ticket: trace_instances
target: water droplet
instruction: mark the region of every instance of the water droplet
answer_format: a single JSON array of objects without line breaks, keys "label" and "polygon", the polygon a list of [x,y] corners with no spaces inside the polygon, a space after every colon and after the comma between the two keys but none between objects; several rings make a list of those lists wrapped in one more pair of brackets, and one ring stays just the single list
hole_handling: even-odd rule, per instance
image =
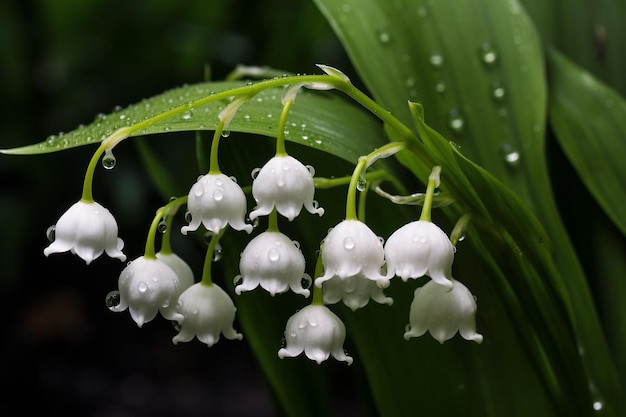
[{"label": "water droplet", "polygon": [[306,274],[302,277],[301,282],[301,284],[303,289],[308,289],[310,288],[312,284],[312,280],[310,276]]},{"label": "water droplet", "polygon": [[310,138],[306,135],[303,135],[302,138],[303,140],[307,140]]},{"label": "water droplet", "polygon": [[438,82],[435,86],[435,90],[436,92],[441,93],[445,92],[446,88],[446,87],[444,82]]},{"label": "water droplet", "polygon": [[311,318],[310,320],[309,318],[309,325],[312,327],[316,327],[318,324],[317,320],[315,318]]},{"label": "water droplet", "polygon": [[187,210],[187,212],[186,210],[184,217],[186,222],[187,221],[189,224],[192,220],[192,216],[191,212]]},{"label": "water droplet", "polygon": [[109,170],[114,168],[116,164],[116,159],[111,150],[106,150],[104,155],[102,159],[102,164],[105,169]]},{"label": "water droplet", "polygon": [[268,251],[268,257],[270,261],[275,262],[279,260],[280,258],[280,253],[277,249],[273,248]]},{"label": "water droplet", "polygon": [[54,242],[55,238],[55,231],[56,227],[55,225],[51,225],[46,231],[46,235],[48,239],[50,242]]},{"label": "water droplet", "polygon": [[506,94],[506,91],[498,81],[494,81],[492,84],[492,96],[494,100],[499,101],[503,100]]},{"label": "water droplet", "polygon": [[347,250],[351,250],[355,248],[356,244],[355,240],[351,237],[346,237],[343,241],[343,247]]},{"label": "water droplet", "polygon": [[221,136],[224,138],[225,138],[229,137],[231,132],[229,131],[231,130],[224,130],[221,132]]},{"label": "water droplet", "polygon": [[294,240],[292,242],[296,248],[300,249],[300,243],[298,241]]},{"label": "water droplet", "polygon": [[182,119],[185,120],[190,120],[193,116],[193,114],[191,110],[187,110],[189,111],[185,111],[181,116]]},{"label": "water droplet", "polygon": [[427,16],[428,12],[425,6],[420,6],[417,11],[419,17],[424,18]]},{"label": "water droplet", "polygon": [[139,292],[144,293],[148,290],[149,287],[147,283],[143,281],[141,281],[140,283],[139,281],[137,288]]},{"label": "water droplet", "polygon": [[504,157],[504,161],[510,166],[515,166],[519,165],[520,157],[521,157],[520,153],[513,145],[509,144],[502,145],[501,151]]},{"label": "water droplet", "polygon": [[160,233],[164,233],[166,232],[168,227],[166,222],[162,220],[158,224],[157,229]]},{"label": "water droplet", "polygon": [[593,409],[596,411],[598,411],[602,410],[603,406],[602,402],[598,401],[594,401],[593,405]]},{"label": "water droplet", "polygon": [[215,201],[220,201],[223,199],[224,195],[222,191],[220,190],[214,190],[212,196]]},{"label": "water droplet", "polygon": [[233,282],[234,286],[242,285],[243,279],[241,275],[237,275],[233,278]]},{"label": "water droplet", "polygon": [[386,44],[390,42],[391,38],[390,34],[386,32],[381,32],[378,37],[379,41],[384,44]]},{"label": "water droplet", "polygon": [[487,66],[492,66],[496,63],[497,59],[497,53],[490,43],[484,42],[479,49],[479,55],[482,62]]},{"label": "water droplet", "polygon": [[449,114],[449,121],[448,119],[449,127],[456,133],[463,133],[465,123],[458,109],[452,109]]},{"label": "water droplet", "polygon": [[213,262],[216,262],[222,259],[223,254],[223,250],[221,244],[217,243],[214,250],[213,257]]},{"label": "water droplet", "polygon": [[358,191],[364,191],[367,187],[368,183],[366,179],[365,178],[361,176],[358,180],[356,186],[356,187]]},{"label": "water droplet", "polygon": [[429,60],[432,66],[438,68],[442,66],[444,61],[444,60],[443,56],[437,53],[435,53],[430,56]]},{"label": "water droplet", "polygon": [[251,117],[249,114],[245,114],[244,117],[244,118],[246,121],[250,121]]},{"label": "water droplet", "polygon": [[315,174],[315,169],[314,167],[310,165],[306,165],[306,167],[309,172],[312,178]]},{"label": "water droplet", "polygon": [[414,86],[415,84],[415,79],[413,78],[408,78],[405,82],[406,87],[410,88]]},{"label": "water droplet", "polygon": [[120,304],[121,300],[120,292],[116,290],[115,290],[108,293],[105,299],[105,303],[107,307],[111,310],[113,310]]}]

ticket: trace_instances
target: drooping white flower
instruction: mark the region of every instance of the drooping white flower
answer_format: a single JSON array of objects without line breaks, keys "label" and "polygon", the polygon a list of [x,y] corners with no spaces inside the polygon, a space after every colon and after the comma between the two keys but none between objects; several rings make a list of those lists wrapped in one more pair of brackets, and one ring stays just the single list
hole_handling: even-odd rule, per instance
[{"label": "drooping white flower", "polygon": [[174,270],[161,260],[142,256],[130,262],[121,273],[118,281],[119,299],[119,304],[111,307],[112,311],[121,312],[128,308],[133,319],[139,327],[155,318],[159,311],[164,318],[171,320],[178,320],[181,316],[176,311],[176,302],[181,292],[179,280]]},{"label": "drooping white flower", "polygon": [[184,260],[174,253],[165,253],[159,252],[155,254],[157,258],[169,266],[176,274],[178,278],[179,282],[180,291],[181,293],[192,285],[193,285],[195,281],[192,269]]},{"label": "drooping white flower", "polygon": [[383,293],[383,289],[378,286],[376,282],[359,275],[342,278],[336,276],[324,282],[322,286],[323,290],[323,299],[325,304],[334,304],[341,301],[353,311],[366,306],[371,298],[378,303],[390,305],[393,304],[393,299],[387,296]]},{"label": "drooping white flower", "polygon": [[410,278],[417,278],[427,275],[439,284],[452,289],[451,270],[454,257],[454,248],[448,236],[434,223],[427,221],[413,221],[396,230],[387,240],[384,246],[387,268],[387,277],[390,278],[396,275],[406,282]]},{"label": "drooping white flower", "polygon": [[273,157],[261,168],[252,185],[252,194],[257,204],[255,208],[250,214],[250,219],[254,220],[258,216],[268,215],[275,208],[282,215],[291,220],[298,216],[303,206],[312,214],[323,215],[325,209],[318,207],[314,197],[315,187],[313,181],[313,169],[305,166],[298,160],[288,155]]},{"label": "drooping white flower", "polygon": [[294,292],[309,297],[310,291],[302,286],[303,279],[310,279],[305,272],[305,260],[303,255],[296,243],[280,232],[267,231],[260,234],[250,241],[242,253],[239,265],[242,281],[235,289],[236,294],[254,289],[259,285],[266,290],[273,296],[278,293],[283,293],[290,289]]},{"label": "drooping white flower", "polygon": [[337,361],[345,361],[349,366],[353,361],[352,357],[346,355],[343,346],[346,335],[346,330],[342,320],[324,305],[308,305],[290,317],[287,323],[285,333],[286,346],[278,351],[278,358],[295,357],[304,352],[309,359],[314,360],[319,364],[327,359],[332,355]]},{"label": "drooping white flower", "polygon": [[324,267],[324,275],[315,279],[315,286],[321,287],[322,283],[335,277],[342,279],[359,276],[376,282],[379,287],[383,288],[389,286],[389,279],[380,272],[384,262],[384,253],[382,241],[366,224],[358,220],[344,220],[332,229],[324,240],[321,251],[322,260]]},{"label": "drooping white flower", "polygon": [[121,252],[124,245],[122,239],[118,238],[118,227],[114,217],[108,210],[98,203],[81,200],[70,207],[59,219],[54,227],[54,240],[44,251],[45,256],[55,253],[70,251],[80,257],[88,264],[105,252],[111,257],[125,262],[126,256]]},{"label": "drooping white flower", "polygon": [[181,227],[181,234],[197,230],[201,223],[210,231],[215,234],[228,225],[237,230],[245,230],[248,234],[253,230],[253,226],[245,223],[245,216],[247,209],[247,204],[245,194],[239,185],[229,177],[221,173],[217,174],[209,173],[198,178],[197,182],[192,186],[188,195],[187,207],[191,217],[190,225]]},{"label": "drooping white flower", "polygon": [[458,331],[464,339],[479,343],[483,342],[483,336],[476,332],[475,317],[477,306],[475,299],[469,290],[459,281],[453,280],[452,289],[447,288],[434,281],[430,281],[415,291],[410,310],[410,323],[404,335],[405,340],[423,335],[427,330],[437,340],[442,343],[454,336]]},{"label": "drooping white flower", "polygon": [[177,308],[182,317],[178,322],[180,327],[179,333],[172,339],[172,343],[187,342],[195,337],[210,347],[219,341],[220,333],[230,340],[240,340],[244,337],[233,328],[236,311],[236,308],[232,300],[224,290],[215,284],[206,285],[201,283],[196,283],[183,292],[179,298]]}]

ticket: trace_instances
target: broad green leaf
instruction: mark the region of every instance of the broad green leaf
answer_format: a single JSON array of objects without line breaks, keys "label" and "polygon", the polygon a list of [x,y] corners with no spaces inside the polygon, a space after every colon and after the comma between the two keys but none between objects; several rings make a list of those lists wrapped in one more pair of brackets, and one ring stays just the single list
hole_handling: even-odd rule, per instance
[{"label": "broad green leaf", "polygon": [[[98,115],[93,122],[70,132],[51,136],[41,143],[18,148],[1,150],[4,154],[37,154],[54,152],[100,142],[122,127],[141,126],[146,119],[154,117],[161,118],[133,132],[131,136],[183,131],[214,130],[217,124],[219,112],[229,103],[230,91],[234,93],[251,90],[247,82],[229,82],[202,83],[180,87],[111,113]],[[334,154],[351,162],[355,162],[365,149],[366,153],[384,141],[382,129],[367,113],[331,94],[303,91],[298,96],[287,121],[286,139]],[[283,87],[262,90],[243,105],[228,126],[229,131],[259,134],[275,138],[282,107],[281,98],[284,91]],[[281,78],[286,86],[291,79],[295,84],[298,78]],[[199,100],[206,103],[198,105]]]},{"label": "broad green leaf", "polygon": [[[549,242],[544,243],[554,254],[558,269],[551,286],[567,286],[567,294],[537,297],[549,303],[558,304],[560,297],[572,306],[560,312],[567,315],[554,321],[573,319],[577,341],[553,340],[559,347],[550,356],[561,350],[577,356],[572,343],[584,350],[583,362],[595,387],[614,404],[620,388],[615,379],[612,362],[587,282],[560,218],[550,186],[544,148],[544,132],[547,110],[547,87],[544,73],[543,48],[531,21],[517,1],[488,0],[479,2],[464,0],[441,2],[410,0],[389,2],[379,0],[334,2],[329,0],[315,0],[335,30],[372,95],[385,107],[407,124],[410,117],[405,105],[407,99],[421,102],[427,110],[429,123],[434,129],[455,142],[465,156],[476,162],[509,187],[536,213],[548,232]],[[486,208],[504,200],[496,193],[481,195],[474,189],[475,195],[463,203],[476,203],[476,196]],[[528,226],[512,217],[502,227],[514,230]],[[455,178],[464,172],[452,164],[445,168]],[[539,274],[542,270],[526,267],[521,269],[525,274]],[[448,158],[443,150],[430,150],[435,156]],[[530,295],[540,295],[541,287],[530,287]],[[504,277],[511,272],[501,266]],[[518,282],[528,279],[521,275]],[[481,253],[487,260],[489,254]]]},{"label": "broad green leaf", "polygon": [[551,50],[548,56],[550,83],[550,123],[563,150],[588,189],[622,233],[626,234],[626,196],[616,190],[626,190],[626,172],[622,165],[626,155],[626,103],[621,96],[586,72],[575,65],[555,50]]}]

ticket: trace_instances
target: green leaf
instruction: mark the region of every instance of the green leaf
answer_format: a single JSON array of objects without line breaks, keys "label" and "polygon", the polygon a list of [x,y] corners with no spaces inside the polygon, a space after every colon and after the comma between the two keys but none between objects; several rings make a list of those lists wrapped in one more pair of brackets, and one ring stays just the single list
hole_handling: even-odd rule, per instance
[{"label": "green leaf", "polygon": [[[54,152],[100,142],[122,127],[133,128],[131,136],[184,131],[214,130],[217,124],[219,112],[229,103],[229,97],[247,92],[257,92],[256,87],[245,82],[231,82],[202,83],[179,87],[106,115],[99,114],[93,122],[67,133],[51,136],[41,143],[17,148],[0,150],[4,154],[38,154]],[[365,149],[369,151],[385,141],[380,125],[366,112],[336,96],[303,90],[298,96],[287,121],[286,139],[330,153],[352,162],[356,161]],[[275,138],[282,107],[281,98],[284,91],[283,86],[261,90],[241,107],[228,126],[229,131],[259,134]],[[297,77],[285,77],[274,80],[274,84],[288,85],[299,81]]]},{"label": "green leaf", "polygon": [[610,88],[554,50],[550,50],[549,57],[550,94],[549,111],[550,123],[563,150],[589,191],[622,233],[626,235],[626,195],[615,190],[626,190],[626,172],[622,165],[626,157],[626,103],[622,97]]}]

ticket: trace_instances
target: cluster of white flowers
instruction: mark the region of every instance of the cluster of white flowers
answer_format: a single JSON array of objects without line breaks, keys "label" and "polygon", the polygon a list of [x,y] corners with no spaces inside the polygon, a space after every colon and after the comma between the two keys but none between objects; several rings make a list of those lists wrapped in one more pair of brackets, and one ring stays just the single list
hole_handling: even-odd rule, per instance
[{"label": "cluster of white flowers", "polygon": [[[429,276],[431,280],[416,290],[409,314],[409,325],[404,336],[407,340],[429,331],[441,344],[459,332],[463,338],[480,343],[483,337],[475,331],[476,303],[468,288],[451,277],[455,248],[446,234],[430,220],[430,204],[427,217],[400,227],[385,242],[360,219],[349,215],[330,230],[322,242],[320,253],[324,273],[312,280],[306,272],[305,258],[298,243],[279,231],[277,225],[278,214],[292,222],[304,208],[311,214],[323,215],[324,211],[315,200],[314,170],[282,151],[256,171],[251,189],[256,205],[249,214],[250,220],[269,215],[269,227],[249,242],[240,255],[240,275],[236,277],[234,291],[237,295],[260,287],[273,296],[290,291],[308,298],[311,294],[310,285],[314,282],[312,303],[295,313],[286,323],[285,344],[277,353],[280,358],[299,356],[302,352],[319,364],[331,355],[337,360],[352,363],[352,358],[342,350],[347,331],[340,318],[326,306],[341,301],[352,311],[365,307],[371,298],[377,303],[391,305],[394,301],[383,293],[395,276],[404,281]],[[214,260],[208,256],[201,281],[195,281],[191,268],[177,255],[168,250],[154,253],[154,234],[149,235],[146,253],[129,263],[120,274],[117,291],[111,293],[107,302],[111,310],[119,312],[127,310],[140,328],[158,315],[177,323],[178,332],[172,343],[187,342],[196,337],[210,347],[223,335],[228,339],[243,339],[234,327],[237,308],[232,298],[210,278],[210,263]],[[252,233],[253,225],[246,222],[247,204],[246,195],[236,180],[214,169],[199,178],[177,205],[187,204],[187,224],[180,231],[185,235],[203,226],[216,244],[227,228]],[[122,261],[126,259],[115,219],[108,210],[90,199],[83,198],[62,215],[55,227],[55,238],[43,254],[71,251],[89,263],[104,252]],[[402,148],[381,149],[360,167],[366,169],[372,161]],[[151,229],[169,212],[164,208],[153,222]]]}]

